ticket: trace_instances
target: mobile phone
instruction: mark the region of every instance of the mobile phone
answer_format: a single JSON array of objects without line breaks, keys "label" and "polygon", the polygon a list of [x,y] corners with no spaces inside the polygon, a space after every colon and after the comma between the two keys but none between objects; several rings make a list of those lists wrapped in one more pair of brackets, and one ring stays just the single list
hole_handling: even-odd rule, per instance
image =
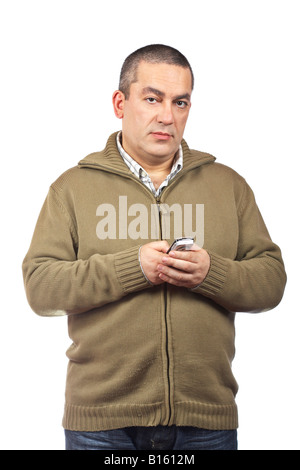
[{"label": "mobile phone", "polygon": [[194,243],[194,239],[189,237],[185,237],[183,238],[179,238],[174,240],[169,249],[167,252],[167,254],[171,251],[181,251],[190,250],[192,247]]}]

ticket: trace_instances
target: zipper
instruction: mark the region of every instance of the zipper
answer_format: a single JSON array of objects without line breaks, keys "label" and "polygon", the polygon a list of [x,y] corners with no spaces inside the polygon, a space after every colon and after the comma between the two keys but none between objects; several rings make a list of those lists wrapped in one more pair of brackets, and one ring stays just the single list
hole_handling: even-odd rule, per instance
[{"label": "zipper", "polygon": [[158,211],[159,223],[160,236],[160,240],[162,240],[162,226],[161,215],[160,202],[161,204],[160,196],[156,197],[155,198]]},{"label": "zipper", "polygon": [[[168,329],[167,310],[167,295],[168,287],[166,283],[164,285],[164,315],[165,337],[165,342],[166,340],[165,347],[166,358],[167,364],[166,362],[167,376],[167,398],[166,402],[167,410],[167,425],[169,425],[171,417],[171,395],[170,372],[170,366],[169,343],[169,333]],[[156,199],[156,203],[158,210],[159,223],[160,237],[161,241],[163,239],[162,228],[161,212],[160,205],[161,204],[160,195],[154,199]]]}]

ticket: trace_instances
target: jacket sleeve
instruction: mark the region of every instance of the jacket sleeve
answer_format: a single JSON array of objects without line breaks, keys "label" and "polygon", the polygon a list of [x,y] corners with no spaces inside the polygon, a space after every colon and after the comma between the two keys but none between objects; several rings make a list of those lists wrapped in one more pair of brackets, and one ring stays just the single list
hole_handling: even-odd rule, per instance
[{"label": "jacket sleeve", "polygon": [[237,255],[234,260],[226,258],[217,253],[209,252],[211,260],[210,270],[202,284],[192,290],[211,299],[228,310],[234,312],[247,312],[256,313],[274,308],[278,305],[282,298],[286,282],[286,275],[284,265],[279,247],[272,242],[251,190],[245,181],[244,192],[238,207],[239,237]]},{"label": "jacket sleeve", "polygon": [[38,219],[29,250],[22,264],[24,282],[27,298],[30,306],[40,316],[56,316],[81,313],[115,301],[132,292],[138,291],[150,286],[143,274],[139,262],[139,245],[118,253],[105,255],[95,254],[87,259],[78,259],[76,254],[77,236],[74,223],[53,188],[51,187]]}]

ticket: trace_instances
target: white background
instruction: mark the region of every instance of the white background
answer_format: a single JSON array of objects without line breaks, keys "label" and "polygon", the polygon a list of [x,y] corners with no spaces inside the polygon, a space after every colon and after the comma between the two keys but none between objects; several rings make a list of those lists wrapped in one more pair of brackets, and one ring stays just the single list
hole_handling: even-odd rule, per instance
[{"label": "white background", "polygon": [[185,135],[190,147],[214,154],[220,162],[232,167],[246,178],[255,193],[257,201],[273,239],[282,249],[288,275],[288,283],[283,301],[274,311],[258,315],[237,314],[237,335],[234,371],[240,387],[238,401],[240,421],[239,449],[300,449],[299,422],[300,418],[299,341],[299,276],[297,270],[299,254],[299,121],[300,99],[299,46],[300,42],[298,1],[288,0],[206,0],[99,1],[93,0],[0,0],[1,83],[0,122],[1,141],[1,221],[0,406],[0,449],[64,449],[64,438],[61,423],[64,401],[66,362],[65,351],[69,345],[65,318],[40,318],[32,312],[26,301],[21,271],[21,264],[29,245],[38,214],[51,183],[63,172],[89,153],[103,148],[109,134],[120,128],[121,123],[114,117],[111,101],[112,92],[117,88],[120,69],[124,58],[134,50],[149,43],[164,43],[176,47],[187,56],[193,67],[196,80],[191,113]]}]

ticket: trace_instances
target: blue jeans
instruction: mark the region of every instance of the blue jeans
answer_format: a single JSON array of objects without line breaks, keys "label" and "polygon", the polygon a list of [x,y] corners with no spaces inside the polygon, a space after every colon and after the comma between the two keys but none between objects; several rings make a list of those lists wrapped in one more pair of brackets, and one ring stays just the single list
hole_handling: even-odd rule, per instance
[{"label": "blue jeans", "polygon": [[90,432],[73,431],[65,430],[66,446],[66,450],[237,450],[237,430],[213,431],[192,427],[158,426],[156,427],[131,427],[106,431]]}]

